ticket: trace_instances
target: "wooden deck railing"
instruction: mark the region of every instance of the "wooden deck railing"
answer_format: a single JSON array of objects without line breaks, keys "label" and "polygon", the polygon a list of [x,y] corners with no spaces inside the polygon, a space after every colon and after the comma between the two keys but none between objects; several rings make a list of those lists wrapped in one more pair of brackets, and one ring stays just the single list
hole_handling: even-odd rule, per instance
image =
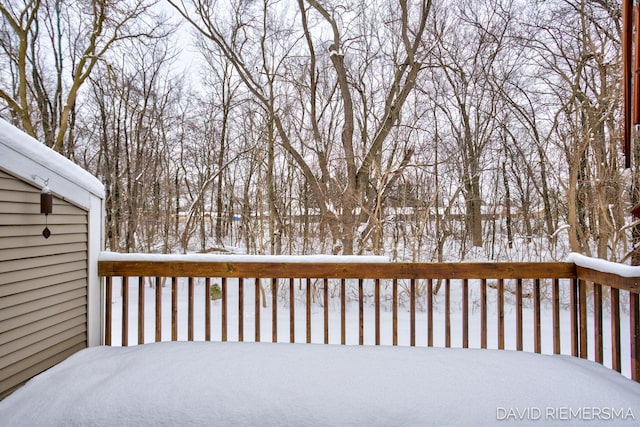
[{"label": "wooden deck railing", "polygon": [[[129,285],[119,287],[122,297],[121,318],[121,345],[129,345],[130,287],[137,288],[137,343],[145,343],[145,319],[148,308],[145,304],[146,280],[154,284],[154,304],[155,341],[168,340],[162,333],[163,309],[171,309],[171,340],[178,340],[179,313],[178,280],[186,281],[187,303],[187,340],[193,340],[195,329],[204,330],[204,340],[212,340],[212,327],[219,328],[221,341],[228,341],[230,328],[237,327],[237,341],[244,341],[245,319],[249,312],[254,318],[254,341],[262,341],[261,298],[270,293],[271,342],[283,341],[278,335],[278,310],[288,310],[289,342],[296,342],[296,294],[303,297],[306,342],[312,342],[312,307],[322,308],[323,343],[330,343],[329,307],[331,299],[339,299],[340,325],[340,344],[347,344],[347,299],[357,300],[358,324],[358,344],[365,344],[365,336],[373,338],[371,343],[379,346],[383,329],[391,332],[393,345],[398,345],[400,308],[409,312],[409,345],[434,346],[434,299],[444,297],[442,333],[445,347],[452,347],[452,303],[460,315],[461,347],[469,348],[470,326],[470,288],[475,296],[473,313],[479,312],[479,337],[474,337],[480,348],[489,348],[489,326],[488,294],[492,295],[496,336],[493,347],[505,350],[505,324],[507,317],[516,323],[507,329],[515,331],[514,350],[524,350],[525,336],[533,341],[526,345],[536,353],[542,353],[542,334],[549,335],[553,347],[546,352],[557,354],[565,353],[603,363],[606,347],[611,349],[609,366],[619,372],[626,369],[631,378],[640,382],[640,322],[639,303],[640,277],[628,278],[567,263],[385,263],[201,262],[192,260],[132,259],[105,260],[99,261],[99,274],[105,278],[105,345],[112,344],[114,285],[118,280]],[[221,290],[220,317],[213,320],[209,296],[213,280],[219,281]],[[381,325],[382,290],[388,290],[391,325]],[[229,325],[229,299],[232,292],[237,304],[237,325]],[[541,304],[551,305],[551,328],[542,328]],[[204,325],[196,325],[194,314],[197,304],[202,306]],[[163,303],[163,281],[171,290],[171,305]],[[505,316],[505,298],[512,299],[513,315]],[[427,324],[417,325],[416,314],[419,304]],[[365,313],[373,318],[373,332],[365,330]],[[523,321],[525,312],[532,317],[532,330],[526,330]],[[621,336],[626,327],[621,320],[621,308],[629,323],[628,336]],[[195,279],[204,281],[204,291],[196,292]],[[255,284],[267,282],[267,289],[263,296]],[[604,331],[603,314],[609,319],[610,331]],[[561,312],[569,314],[569,320],[561,323]],[[253,294],[253,301],[245,301],[245,294]],[[603,337],[608,335],[611,341],[605,345]],[[459,296],[460,301],[452,301],[452,294]],[[407,307],[400,307],[400,300],[407,302]],[[425,333],[417,334],[418,325]],[[451,292],[454,282],[457,292]]]}]

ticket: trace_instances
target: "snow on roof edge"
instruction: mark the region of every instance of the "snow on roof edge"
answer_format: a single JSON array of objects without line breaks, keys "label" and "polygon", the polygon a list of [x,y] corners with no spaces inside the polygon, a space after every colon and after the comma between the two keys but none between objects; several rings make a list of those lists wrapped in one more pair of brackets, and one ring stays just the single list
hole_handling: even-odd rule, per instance
[{"label": "snow on roof edge", "polygon": [[[5,120],[0,118],[0,144],[5,146],[36,163],[100,198],[105,198],[105,188],[101,181],[78,165],[40,142],[9,123]],[[27,180],[32,177],[26,176],[21,176]],[[49,177],[41,177],[45,179]]]},{"label": "snow on roof edge", "polygon": [[323,255],[245,255],[231,254],[227,255],[215,254],[154,254],[132,253],[119,253],[104,251],[99,256],[99,261],[144,261],[169,262],[173,261],[192,262],[234,262],[238,263],[245,262],[289,263],[389,263],[389,258],[385,256],[367,256]]},{"label": "snow on roof edge", "polygon": [[605,273],[610,273],[618,275],[622,277],[640,277],[640,266],[631,266],[596,258],[588,257],[578,253],[570,253],[565,260],[568,262],[572,262],[576,265]]}]

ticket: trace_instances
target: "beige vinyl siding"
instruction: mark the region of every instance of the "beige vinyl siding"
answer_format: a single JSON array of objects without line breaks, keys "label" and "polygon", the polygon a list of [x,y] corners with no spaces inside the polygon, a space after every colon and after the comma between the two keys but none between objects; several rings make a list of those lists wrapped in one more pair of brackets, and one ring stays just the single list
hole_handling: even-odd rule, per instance
[{"label": "beige vinyl siding", "polygon": [[74,353],[87,346],[87,264],[88,212],[62,199],[54,197],[53,213],[48,216],[48,226],[52,234],[48,240],[41,235],[45,225],[45,216],[40,213],[40,190],[0,170],[0,399],[30,378],[54,365]]}]

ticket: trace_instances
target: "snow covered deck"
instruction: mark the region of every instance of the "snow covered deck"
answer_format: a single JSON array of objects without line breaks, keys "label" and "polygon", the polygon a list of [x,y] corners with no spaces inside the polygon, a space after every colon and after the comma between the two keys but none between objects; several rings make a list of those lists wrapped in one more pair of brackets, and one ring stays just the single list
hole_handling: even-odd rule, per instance
[{"label": "snow covered deck", "polygon": [[97,347],[84,350],[35,378],[0,403],[0,419],[5,426],[66,426],[70,425],[129,426],[398,426],[564,425],[636,425],[640,419],[640,385],[602,366],[570,356],[540,355],[522,352],[489,350],[253,343],[169,342],[130,347]]}]

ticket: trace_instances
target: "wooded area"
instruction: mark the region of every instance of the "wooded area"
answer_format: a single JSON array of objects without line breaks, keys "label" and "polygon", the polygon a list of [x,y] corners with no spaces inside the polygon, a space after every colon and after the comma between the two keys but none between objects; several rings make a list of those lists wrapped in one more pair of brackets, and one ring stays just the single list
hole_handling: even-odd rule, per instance
[{"label": "wooded area", "polygon": [[494,0],[433,2],[429,0],[322,1],[318,0],[170,0],[159,2],[143,0],[8,0],[0,4],[0,116],[85,167],[105,183],[107,194],[107,248],[121,252],[234,251],[263,254],[382,254],[399,261],[452,261],[482,259],[501,261],[560,260],[570,251],[623,262],[634,258],[640,231],[628,211],[640,198],[639,152],[633,153],[631,169],[624,169],[621,147],[621,4],[611,0]]}]

